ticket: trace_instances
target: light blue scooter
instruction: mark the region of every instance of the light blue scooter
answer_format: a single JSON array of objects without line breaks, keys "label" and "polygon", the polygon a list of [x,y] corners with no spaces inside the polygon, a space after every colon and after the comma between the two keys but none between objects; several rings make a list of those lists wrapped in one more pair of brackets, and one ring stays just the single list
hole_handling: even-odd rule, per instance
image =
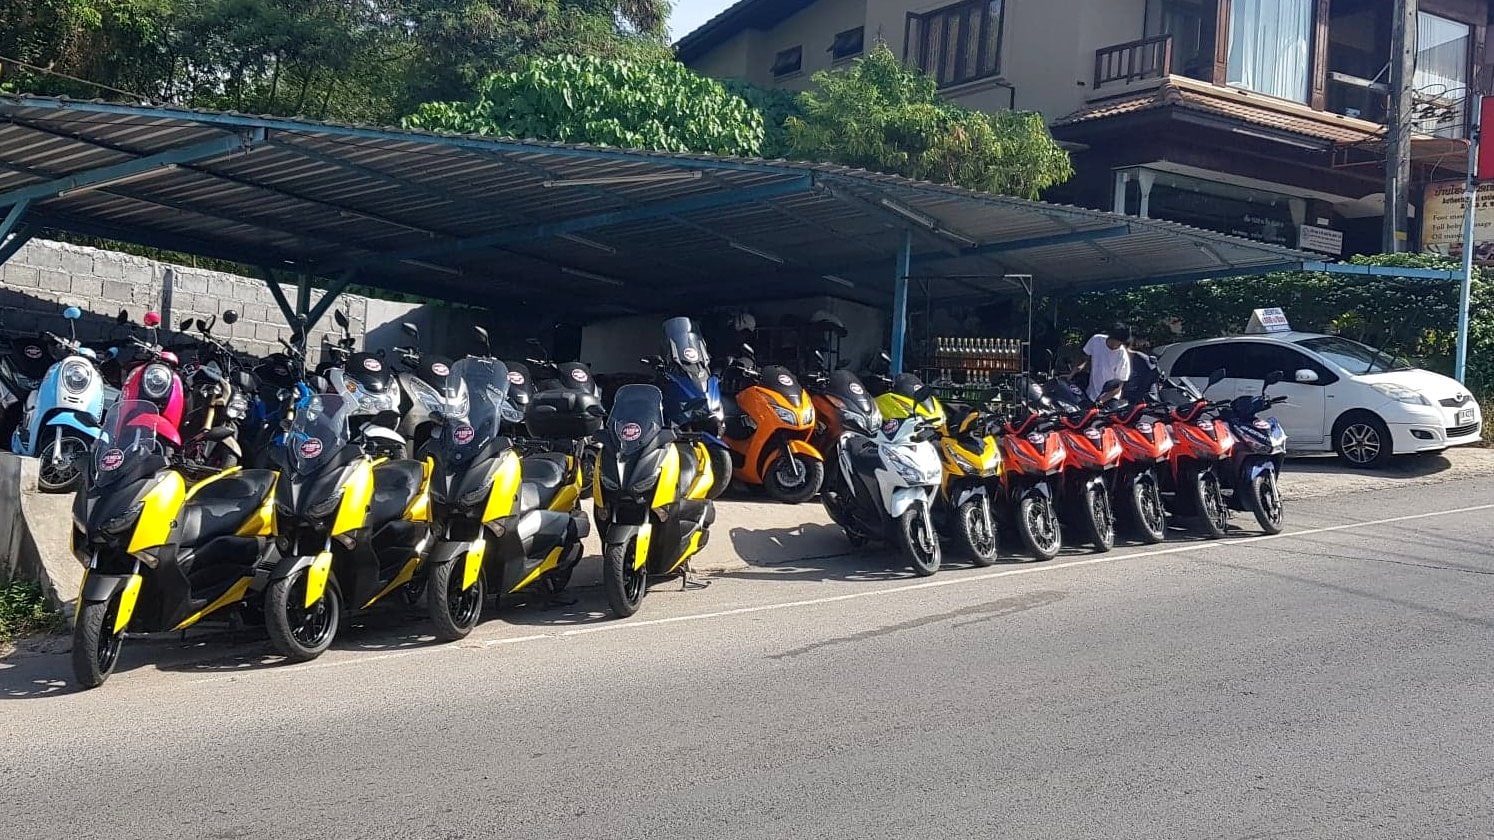
[{"label": "light blue scooter", "polygon": [[105,388],[94,351],[81,345],[76,338],[76,320],[82,316],[80,308],[69,306],[62,315],[69,321],[71,337],[66,339],[46,332],[44,337],[66,352],[63,357],[49,368],[38,389],[29,394],[22,420],[12,438],[11,451],[17,454],[40,459],[38,484],[43,492],[58,493],[71,492],[79,487],[92,444],[100,433],[101,416],[105,406]]}]

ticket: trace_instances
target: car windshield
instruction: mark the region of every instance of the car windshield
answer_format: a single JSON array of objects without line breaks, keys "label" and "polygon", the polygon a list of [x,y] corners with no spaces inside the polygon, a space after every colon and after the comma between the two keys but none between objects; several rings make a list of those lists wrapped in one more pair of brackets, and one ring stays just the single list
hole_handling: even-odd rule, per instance
[{"label": "car windshield", "polygon": [[157,436],[157,430],[163,421],[155,404],[148,401],[133,400],[118,402],[108,413],[99,436],[93,444],[94,485],[108,485],[120,477],[134,473],[132,465],[146,458],[159,461],[164,458],[165,451]]},{"label": "car windshield", "polygon": [[1413,367],[1408,361],[1381,350],[1376,349],[1352,340],[1336,336],[1322,336],[1296,341],[1298,345],[1315,352],[1342,368],[1353,373],[1368,373],[1407,370]]},{"label": "car windshield", "polygon": [[662,393],[653,385],[629,384],[618,389],[608,420],[608,430],[622,455],[629,455],[649,445],[663,428]]},{"label": "car windshield", "polygon": [[314,394],[297,406],[287,438],[287,446],[292,457],[292,463],[297,472],[308,473],[330,460],[349,440],[348,414],[356,407],[356,402],[335,394]]},{"label": "car windshield", "polygon": [[454,413],[446,418],[449,433],[442,436],[439,450],[443,458],[457,464],[468,459],[499,434],[510,384],[508,367],[497,359],[466,358],[453,365],[453,375],[464,383],[467,395],[466,412]]}]

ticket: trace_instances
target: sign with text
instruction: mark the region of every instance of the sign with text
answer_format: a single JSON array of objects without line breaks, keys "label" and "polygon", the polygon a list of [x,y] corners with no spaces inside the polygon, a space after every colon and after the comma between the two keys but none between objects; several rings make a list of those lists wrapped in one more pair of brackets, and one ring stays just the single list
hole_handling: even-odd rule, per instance
[{"label": "sign with text", "polygon": [[1299,233],[1298,248],[1338,256],[1342,254],[1343,246],[1343,232],[1327,228],[1304,224],[1299,227]]},{"label": "sign with text", "polygon": [[1291,327],[1282,309],[1278,307],[1255,308],[1244,332],[1252,334],[1284,332],[1290,331]]},{"label": "sign with text", "polygon": [[[1491,133],[1490,142],[1481,142],[1478,147],[1475,178],[1479,181],[1494,181],[1494,133]],[[1480,126],[1494,126],[1494,96],[1485,96],[1480,98]]]},{"label": "sign with text", "polygon": [[[1464,214],[1464,183],[1460,181],[1441,181],[1427,185],[1421,212],[1421,250],[1456,259],[1462,259],[1462,233]],[[1494,265],[1494,182],[1477,186],[1474,234],[1474,260],[1478,265]]]}]

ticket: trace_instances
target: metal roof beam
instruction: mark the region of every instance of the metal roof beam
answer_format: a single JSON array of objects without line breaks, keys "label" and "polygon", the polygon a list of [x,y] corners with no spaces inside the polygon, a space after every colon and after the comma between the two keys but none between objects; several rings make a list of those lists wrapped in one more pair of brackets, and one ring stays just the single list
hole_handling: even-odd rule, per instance
[{"label": "metal roof beam", "polygon": [[94,189],[135,180],[188,163],[206,161],[237,152],[248,151],[265,141],[265,129],[256,129],[165,151],[121,163],[90,170],[39,184],[22,187],[0,195],[0,207],[13,206],[22,201],[54,199],[70,191]]},{"label": "metal roof beam", "polygon": [[30,199],[23,199],[11,205],[4,219],[0,221],[0,242],[4,242],[9,235],[17,230],[31,203]]},{"label": "metal roof beam", "polygon": [[952,257],[959,255],[960,247],[957,243],[924,226],[918,224],[907,218],[848,188],[827,186],[831,195],[841,202],[852,205],[862,212],[882,220],[895,230],[912,230],[919,240]]},{"label": "metal roof beam", "polygon": [[1359,276],[1398,277],[1412,279],[1422,279],[1452,281],[1462,281],[1463,273],[1459,270],[1432,269],[1384,266],[1374,266],[1339,263],[1315,262],[1305,262],[1300,265],[1302,270],[1306,271]]},{"label": "metal roof beam", "polygon": [[1130,233],[1131,227],[1127,223],[1108,227],[1076,230],[1066,232],[1023,239],[988,243],[964,250],[957,256],[963,257],[977,256],[1087,242],[1123,236]]},{"label": "metal roof beam", "polygon": [[[387,255],[390,260],[425,259],[453,254],[555,238],[568,233],[575,233],[627,223],[665,218],[673,216],[755,202],[779,196],[807,192],[816,186],[811,175],[801,175],[778,183],[737,190],[730,190],[604,212],[560,221],[507,229],[438,246],[433,246]],[[376,261],[366,259],[325,266],[322,270],[339,270],[367,265]]]},{"label": "metal roof beam", "polygon": [[320,300],[312,307],[306,316],[306,329],[308,330],[314,327],[342,294],[357,275],[357,270],[351,270],[341,275],[328,286]]},{"label": "metal roof beam", "polygon": [[[168,251],[211,258],[244,265],[245,257],[244,253],[221,247],[216,243],[178,234],[148,230],[128,230],[101,223],[78,220],[70,217],[49,215],[36,217],[31,226],[36,229],[49,229],[120,242],[153,247]],[[268,257],[284,262],[290,262],[282,253],[259,253],[260,258]]]},{"label": "metal roof beam", "polygon": [[1301,270],[1301,262],[1282,262],[1242,267],[1225,267],[1153,277],[1139,277],[1087,286],[1080,283],[1064,288],[1050,288],[1046,291],[1063,291],[1077,293],[1085,293],[1163,285],[1177,285],[1208,280],[1260,275],[1285,271]]}]

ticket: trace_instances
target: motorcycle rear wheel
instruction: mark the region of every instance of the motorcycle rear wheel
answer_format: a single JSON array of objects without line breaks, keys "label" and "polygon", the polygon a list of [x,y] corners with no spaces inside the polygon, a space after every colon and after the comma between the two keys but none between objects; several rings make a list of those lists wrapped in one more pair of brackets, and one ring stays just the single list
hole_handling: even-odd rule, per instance
[{"label": "motorcycle rear wheel", "polygon": [[116,634],[113,627],[118,611],[121,593],[116,593],[104,602],[86,602],[79,605],[73,634],[71,658],[75,678],[81,688],[94,688],[104,683],[115,668],[122,643],[122,634]]},{"label": "motorcycle rear wheel", "polygon": [[939,570],[941,563],[941,552],[939,540],[934,531],[928,508],[923,504],[915,504],[898,517],[897,528],[898,548],[918,576],[931,576]]},{"label": "motorcycle rear wheel", "polygon": [[1263,532],[1269,535],[1279,534],[1283,529],[1284,507],[1279,492],[1275,469],[1269,469],[1252,479],[1244,490],[1247,505],[1254,515]]},{"label": "motorcycle rear wheel", "polygon": [[1041,561],[1050,560],[1057,556],[1062,544],[1061,527],[1051,499],[1043,496],[1028,496],[1021,499],[1016,514],[1016,523],[1020,539],[1034,559]]},{"label": "motorcycle rear wheel", "polygon": [[956,511],[956,537],[961,548],[975,566],[989,567],[997,561],[999,542],[997,528],[988,501],[984,496],[967,500]]},{"label": "motorcycle rear wheel", "polygon": [[1230,514],[1217,473],[1212,469],[1196,469],[1187,478],[1200,529],[1205,536],[1212,540],[1226,536]]},{"label": "motorcycle rear wheel", "polygon": [[1166,536],[1166,511],[1158,485],[1154,478],[1147,474],[1131,482],[1128,506],[1134,528],[1138,536],[1144,543],[1153,544],[1162,542]]},{"label": "motorcycle rear wheel", "polygon": [[647,568],[635,571],[633,561],[636,541],[636,537],[625,542],[605,545],[603,556],[603,577],[609,607],[617,618],[624,618],[631,616],[637,612],[647,591]]}]

